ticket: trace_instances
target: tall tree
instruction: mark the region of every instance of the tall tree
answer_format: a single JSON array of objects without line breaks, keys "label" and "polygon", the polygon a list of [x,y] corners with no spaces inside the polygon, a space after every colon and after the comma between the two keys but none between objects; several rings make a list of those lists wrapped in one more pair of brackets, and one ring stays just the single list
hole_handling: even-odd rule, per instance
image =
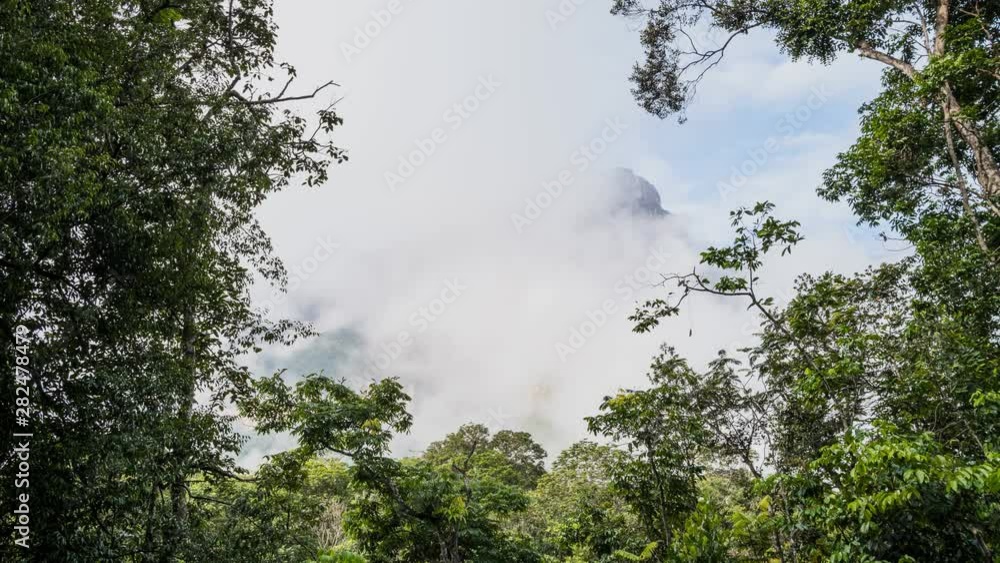
[{"label": "tall tree", "polygon": [[[200,475],[231,479],[240,439],[223,407],[246,390],[249,375],[238,358],[262,342],[286,341],[304,330],[294,323],[272,322],[251,307],[247,291],[256,274],[280,286],[285,276],[252,212],[263,199],[297,177],[310,184],[324,180],[327,163],[345,157],[328,139],[339,118],[329,107],[310,120],[280,108],[281,103],[314,95],[318,91],[293,92],[294,68],[274,61],[275,29],[270,1],[9,1],[0,6],[0,55],[6,62],[0,70],[1,177],[5,188],[0,193],[0,331],[3,372],[11,374],[16,325],[30,332],[32,464],[32,549],[26,553],[39,560],[167,560],[192,557],[190,480]],[[13,499],[11,463],[3,463],[3,494]],[[11,380],[4,378],[4,413],[13,412]]]},{"label": "tall tree", "polygon": [[[644,108],[661,117],[685,111],[702,79],[745,34],[768,29],[780,49],[791,57],[826,63],[847,52],[885,66],[880,94],[861,108],[861,136],[824,175],[820,196],[849,202],[861,223],[888,226],[913,247],[912,256],[852,277],[829,275],[801,278],[795,298],[783,309],[758,292],[762,251],[795,243],[794,224],[764,218],[748,226],[741,220],[770,210],[765,206],[734,215],[739,237],[734,245],[702,254],[715,279],[700,272],[675,277],[682,299],[695,292],[744,298],[761,317],[761,344],[749,350],[749,378],[761,381],[768,476],[760,482],[767,495],[775,553],[788,561],[822,558],[841,560],[989,561],[995,556],[997,541],[996,425],[992,423],[1000,370],[1000,197],[998,107],[1000,4],[971,0],[868,1],[850,0],[657,1],[649,10],[639,1],[616,0],[613,13],[649,19],[641,37],[647,56],[633,74],[636,98]],[[635,317],[638,330],[648,330],[680,304],[676,298],[650,301]],[[722,42],[713,46],[700,45],[693,32],[705,26],[724,31]]]}]

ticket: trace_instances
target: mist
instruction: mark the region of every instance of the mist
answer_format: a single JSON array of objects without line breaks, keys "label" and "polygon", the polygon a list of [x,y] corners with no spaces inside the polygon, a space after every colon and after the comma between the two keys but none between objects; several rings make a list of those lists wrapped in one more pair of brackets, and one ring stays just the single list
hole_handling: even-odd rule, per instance
[{"label": "mist", "polygon": [[[763,275],[764,291],[784,302],[798,272],[854,271],[887,258],[874,233],[854,228],[847,208],[818,200],[813,187],[856,129],[854,100],[866,92],[851,92],[852,62],[837,63],[843,83],[817,84],[808,65],[742,68],[739,53],[703,84],[705,107],[692,109],[684,126],[643,115],[632,100],[627,79],[637,48],[633,29],[610,15],[602,2],[534,4],[526,1],[487,5],[406,2],[328,7],[315,1],[279,7],[280,57],[298,61],[301,88],[333,78],[339,84],[305,109],[335,100],[345,123],[336,140],[349,151],[350,162],[334,167],[326,186],[288,190],[268,200],[258,215],[290,273],[287,294],[258,287],[255,299],[274,316],[310,321],[320,336],[249,359],[258,376],[286,368],[288,378],[321,371],[361,386],[373,379],[398,376],[412,397],[413,430],[395,441],[395,455],[411,455],[466,422],[530,431],[551,454],[587,435],[583,417],[595,413],[604,395],[643,384],[647,366],[664,342],[700,367],[722,350],[751,344],[756,323],[741,301],[701,298],[688,301],[682,313],[650,334],[636,335],[628,318],[638,302],[668,294],[659,274],[690,272],[705,246],[729,242],[728,210],[759,200],[782,198],[777,215],[802,220],[806,241],[790,256],[769,264]],[[651,183],[668,215],[651,215],[630,209],[620,167]],[[253,466],[266,455],[292,446],[289,437],[255,437],[244,451],[243,462]],[[746,98],[759,106],[726,106],[726,91],[740,86],[757,93]],[[745,136],[740,125],[763,120],[774,137]],[[702,141],[729,130],[726,153]],[[747,72],[768,77],[767,86],[750,84]],[[765,47],[749,44],[746,58]],[[602,36],[600,50],[587,37]]]}]

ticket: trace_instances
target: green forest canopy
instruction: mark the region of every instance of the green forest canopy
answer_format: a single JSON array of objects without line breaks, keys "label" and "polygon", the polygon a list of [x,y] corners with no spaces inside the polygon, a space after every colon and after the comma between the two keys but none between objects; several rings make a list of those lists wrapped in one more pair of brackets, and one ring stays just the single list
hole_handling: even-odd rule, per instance
[{"label": "green forest canopy", "polygon": [[[1000,242],[1000,3],[983,0],[658,0],[614,0],[613,13],[645,22],[640,38],[646,54],[633,71],[633,92],[640,106],[656,116],[683,115],[700,80],[745,33],[769,33],[786,56],[823,62],[856,54],[884,68],[880,93],[861,107],[861,134],[825,173],[820,196],[849,204],[860,222],[891,228],[913,247],[909,257],[854,275],[802,276],[790,303],[781,307],[758,289],[761,266],[795,250],[799,226],[768,201],[732,212],[733,241],[704,250],[701,268],[671,276],[672,290],[640,306],[631,318],[638,332],[653,331],[699,292],[737,299],[760,314],[759,340],[751,349],[722,351],[704,370],[694,369],[668,345],[652,361],[646,386],[604,397],[585,423],[595,440],[575,443],[545,465],[546,453],[528,433],[465,424],[412,458],[393,458],[388,443],[413,423],[400,382],[388,378],[359,389],[317,373],[291,385],[279,375],[252,374],[240,361],[244,354],[311,335],[310,327],[294,320],[271,322],[248,298],[255,275],[281,288],[286,274],[253,212],[266,197],[300,178],[315,186],[347,155],[331,139],[341,119],[333,106],[307,116],[288,111],[286,102],[313,96],[330,84],[299,87],[293,67],[273,57],[277,30],[269,1],[10,0],[0,3],[0,217],[0,331],[4,377],[3,413],[15,413],[15,387],[24,387],[31,401],[30,549],[21,548],[14,515],[5,510],[4,561],[411,561],[415,562],[618,561],[943,562],[1000,561]],[[234,429],[233,405],[262,432],[291,432],[298,444],[251,472],[235,464],[243,439]],[[704,52],[684,38],[706,24],[724,33],[720,46]],[[2,466],[4,499],[18,498],[12,444]],[[19,358],[30,344],[30,368],[16,373]]]}]

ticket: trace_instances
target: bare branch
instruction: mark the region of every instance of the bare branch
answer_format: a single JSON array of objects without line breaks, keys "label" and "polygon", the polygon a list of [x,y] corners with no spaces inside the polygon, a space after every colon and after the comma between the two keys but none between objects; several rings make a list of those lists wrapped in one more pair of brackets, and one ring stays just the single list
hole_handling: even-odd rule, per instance
[{"label": "bare branch", "polygon": [[255,100],[248,99],[234,91],[230,89],[230,94],[239,99],[246,105],[263,105],[309,99],[313,98],[320,92],[330,86],[340,86],[336,82],[330,81],[314,89],[312,93],[303,95],[283,97],[283,95],[292,81],[291,78],[277,96],[271,98],[253,99]]}]

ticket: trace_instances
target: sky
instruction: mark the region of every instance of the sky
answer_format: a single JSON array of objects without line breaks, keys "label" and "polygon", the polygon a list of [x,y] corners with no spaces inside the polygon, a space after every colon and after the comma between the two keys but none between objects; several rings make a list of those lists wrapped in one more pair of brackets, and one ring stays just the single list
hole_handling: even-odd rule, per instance
[{"label": "sky", "polygon": [[[328,183],[317,187],[293,186],[265,202],[258,215],[290,273],[289,293],[279,296],[261,286],[254,297],[279,315],[312,322],[320,336],[284,349],[270,349],[248,361],[261,374],[287,367],[290,378],[318,370],[360,385],[374,378],[398,376],[412,397],[413,430],[393,444],[396,455],[413,455],[465,422],[530,431],[552,455],[587,434],[583,417],[596,413],[602,397],[620,388],[642,386],[650,360],[665,343],[701,367],[719,351],[753,343],[754,323],[742,302],[706,298],[689,301],[682,315],[649,334],[635,335],[627,318],[637,301],[664,296],[667,289],[655,286],[659,274],[691,271],[702,248],[731,241],[728,211],[763,199],[777,203],[777,216],[800,220],[805,241],[789,256],[768,261],[762,290],[785,302],[798,273],[854,272],[901,255],[872,231],[856,227],[847,205],[825,202],[814,193],[823,172],[857,135],[859,105],[876,94],[881,68],[848,55],[828,66],[788,61],[765,32],[734,40],[722,63],[705,77],[683,123],[644,114],[631,97],[628,76],[641,53],[636,24],[609,14],[609,0],[512,0],[501,2],[382,0],[355,2],[277,1],[278,57],[298,68],[295,86],[304,92],[331,79],[339,84],[296,108],[311,111],[334,100],[345,122],[334,139],[349,152],[350,162],[332,167]],[[617,167],[629,168],[655,185],[670,217],[647,224],[599,215],[607,205],[599,174]],[[248,466],[290,445],[288,436],[252,438],[242,458]],[[709,46],[719,37],[706,30],[697,39]]]}]

